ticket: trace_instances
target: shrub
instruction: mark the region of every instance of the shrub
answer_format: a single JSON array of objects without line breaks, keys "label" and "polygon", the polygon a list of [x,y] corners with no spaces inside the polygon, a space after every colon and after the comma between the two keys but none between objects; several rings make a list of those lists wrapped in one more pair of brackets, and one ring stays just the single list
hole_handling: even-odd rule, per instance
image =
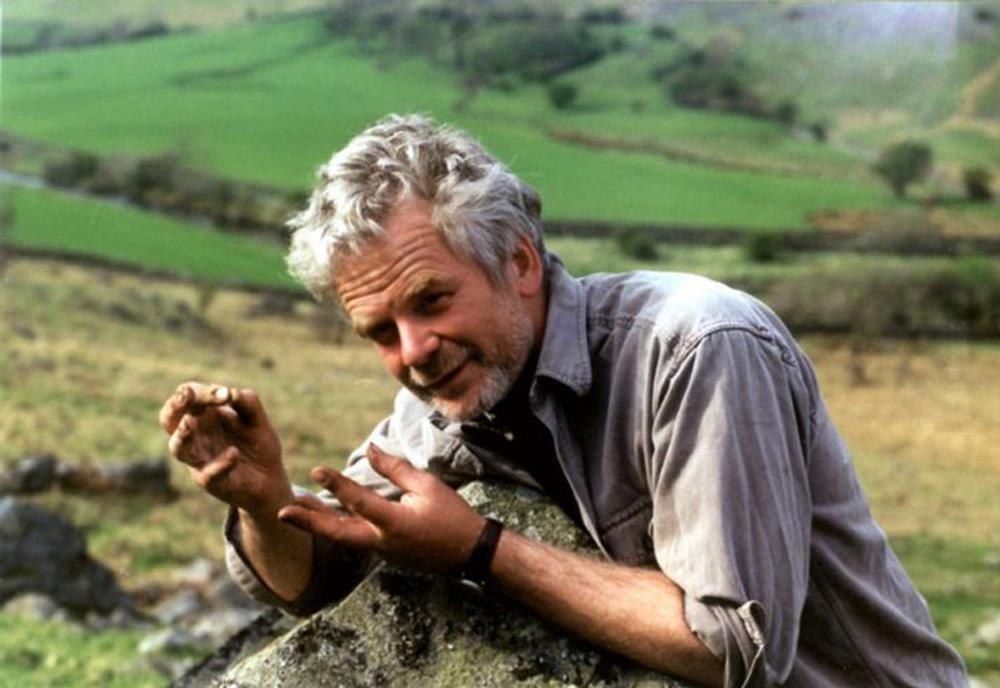
[{"label": "shrub", "polygon": [[925,178],[931,169],[933,157],[932,149],[927,144],[916,141],[905,141],[891,145],[883,150],[872,169],[887,182],[896,196],[900,198],[905,196],[907,186]]},{"label": "shrub", "polygon": [[751,88],[750,79],[742,62],[731,54],[727,46],[720,44],[704,49],[691,49],[672,64],[655,68],[653,75],[664,82],[667,95],[676,104],[687,107],[737,113],[757,117],[764,117],[773,115]]},{"label": "shrub", "polygon": [[547,91],[548,97],[552,105],[557,109],[561,110],[566,109],[574,103],[578,95],[578,88],[573,84],[565,82],[553,82],[548,85]]},{"label": "shrub", "polygon": [[938,266],[900,264],[842,270],[828,270],[799,275],[774,282],[757,292],[794,330],[847,331],[859,336],[940,334],[996,337],[1000,332],[1000,273],[994,260],[980,256],[969,256]]},{"label": "shrub", "polygon": [[987,201],[993,198],[993,193],[991,188],[992,174],[984,167],[973,167],[971,168],[966,168],[963,173],[963,182],[968,198],[973,201],[980,202]]},{"label": "shrub", "polygon": [[74,151],[65,158],[60,160],[50,162],[45,165],[43,176],[48,183],[59,187],[69,188],[81,186],[98,171],[99,161],[97,157],[88,153]]},{"label": "shrub", "polygon": [[582,22],[594,24],[608,24],[618,25],[626,23],[626,17],[624,12],[621,8],[615,7],[608,7],[606,8],[593,8],[583,11],[579,17]]},{"label": "shrub", "polygon": [[671,27],[665,24],[657,23],[650,26],[650,34],[654,39],[666,41],[673,41],[676,37],[676,31]]},{"label": "shrub", "polygon": [[788,244],[783,234],[777,232],[764,230],[748,232],[743,239],[742,244],[743,253],[746,259],[754,263],[766,263],[775,262],[783,258]]},{"label": "shrub", "polygon": [[816,121],[809,125],[809,131],[817,142],[823,143],[827,141],[828,135],[828,124],[823,121]]},{"label": "shrub", "polygon": [[141,159],[136,165],[127,183],[127,196],[135,202],[147,202],[150,195],[161,195],[174,190],[177,179],[179,163],[175,155],[162,155]]},{"label": "shrub", "polygon": [[794,126],[797,120],[799,112],[798,107],[794,101],[786,100],[779,104],[775,109],[774,114],[774,118],[785,127],[790,127]]},{"label": "shrub", "polygon": [[528,22],[508,22],[493,28],[476,32],[467,45],[467,69],[490,76],[512,73],[526,79],[543,81],[569,70],[592,62],[602,57],[605,51],[599,41],[589,32],[574,26],[556,17]]},{"label": "shrub", "polygon": [[660,257],[655,238],[648,233],[637,229],[621,228],[615,232],[614,237],[617,247],[624,256],[643,261],[652,261]]}]

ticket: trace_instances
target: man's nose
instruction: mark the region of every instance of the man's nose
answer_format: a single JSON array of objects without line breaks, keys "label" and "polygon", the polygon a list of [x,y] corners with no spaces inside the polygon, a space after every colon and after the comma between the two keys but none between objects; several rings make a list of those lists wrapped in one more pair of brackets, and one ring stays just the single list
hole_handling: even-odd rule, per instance
[{"label": "man's nose", "polygon": [[428,328],[417,323],[399,323],[400,350],[401,362],[406,367],[419,367],[425,364],[434,354],[440,346],[440,338]]}]

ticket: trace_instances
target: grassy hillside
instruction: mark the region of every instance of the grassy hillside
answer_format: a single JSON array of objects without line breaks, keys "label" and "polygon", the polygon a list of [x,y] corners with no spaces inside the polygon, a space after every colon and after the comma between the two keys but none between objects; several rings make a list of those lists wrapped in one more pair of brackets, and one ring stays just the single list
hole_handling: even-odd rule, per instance
[{"label": "grassy hillside", "polygon": [[293,289],[297,286],[285,272],[283,261],[284,247],[277,243],[264,243],[128,208],[58,193],[15,188],[5,193],[15,218],[6,238],[15,246],[75,253],[103,258],[156,271],[163,271],[196,280],[217,283],[236,283]]},{"label": "grassy hillside", "polygon": [[[302,288],[286,274],[283,258],[285,249],[281,242],[257,240],[238,233],[227,233],[109,202],[53,191],[7,188],[4,195],[14,217],[5,238],[14,246],[96,257],[146,270],[218,285],[235,284],[295,290]],[[737,284],[762,283],[785,278],[803,278],[816,272],[851,271],[859,274],[882,267],[902,265],[932,268],[948,265],[949,258],[897,258],[836,252],[802,253],[789,260],[760,263],[750,260],[741,246],[715,247],[660,243],[658,260],[642,260],[626,257],[613,239],[553,237],[546,241],[550,249],[559,254],[574,274],[645,269],[694,272]]]},{"label": "grassy hillside", "polygon": [[752,141],[732,155],[774,161],[788,154],[841,164],[844,158],[817,145],[791,141],[772,124],[747,122],[734,116],[676,112],[664,119],[638,114],[610,129],[618,114],[584,111],[556,121],[542,89],[526,87],[509,94],[487,93],[459,114],[451,108],[462,94],[451,78],[423,61],[396,62],[383,71],[375,60],[359,55],[352,42],[330,41],[316,20],[298,19],[132,43],[8,57],[4,65],[4,127],[22,135],[104,153],[146,154],[173,150],[187,164],[231,178],[247,179],[288,188],[307,188],[317,165],[365,124],[391,111],[423,111],[468,128],[542,191],[550,218],[713,225],[802,227],[809,213],[822,208],[879,207],[895,203],[874,180],[752,173],[665,159],[660,155],[589,148],[555,141],[545,131],[557,126],[595,130],[608,126],[612,134],[628,129],[681,146],[720,151],[720,132],[731,131],[722,141]]},{"label": "grassy hillside", "polygon": [[[368,346],[353,340],[338,345],[313,325],[314,305],[302,303],[285,315],[246,317],[261,297],[224,290],[196,317],[199,294],[194,287],[41,261],[15,260],[7,266],[0,316],[16,325],[0,364],[0,416],[0,461],[48,451],[66,460],[117,461],[164,454],[165,437],[154,420],[160,404],[180,380],[195,378],[254,387],[260,392],[279,431],[293,480],[309,485],[308,469],[319,462],[336,466],[390,407],[395,387]],[[1000,349],[991,344],[889,342],[862,355],[869,381],[858,385],[852,372],[858,360],[846,340],[810,337],[803,344],[815,363],[831,413],[851,449],[874,512],[929,605],[942,634],[960,648],[977,677],[1000,680],[997,647],[974,643],[969,636],[1000,604],[995,558],[1000,544],[1000,515],[994,506],[1000,478],[995,442],[995,389],[985,384],[1000,364]],[[65,514],[86,529],[92,553],[112,567],[128,589],[169,580],[172,569],[203,555],[221,562],[219,528],[224,508],[193,486],[182,465],[171,466],[180,497],[169,503],[134,497],[83,498],[54,492],[32,498]],[[0,624],[0,663],[19,686],[158,685],[136,655],[137,632],[78,633],[49,624]],[[166,326],[164,315],[183,312],[189,326]],[[116,659],[124,677],[108,678],[109,657]]]}]

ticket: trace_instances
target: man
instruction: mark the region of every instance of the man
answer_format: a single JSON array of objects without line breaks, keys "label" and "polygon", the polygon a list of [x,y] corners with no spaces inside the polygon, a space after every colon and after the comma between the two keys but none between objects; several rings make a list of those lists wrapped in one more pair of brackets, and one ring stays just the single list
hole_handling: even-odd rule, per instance
[{"label": "man", "polygon": [[[198,383],[184,383],[160,412],[172,454],[188,465],[196,482],[231,507],[226,528],[230,571],[251,595],[301,614],[345,594],[380,559],[420,570],[477,579],[570,631],[649,666],[705,685],[756,686],[964,685],[962,659],[937,637],[925,607],[872,519],[846,450],[830,422],[809,363],[775,315],[751,297],[695,276],[648,273],[571,278],[543,245],[540,197],[467,135],[418,117],[390,116],[359,135],[327,163],[307,209],[294,219],[289,267],[317,297],[338,297],[359,335],[372,341],[387,369],[403,384],[392,413],[350,459],[345,473],[317,467],[311,475],[325,490],[318,498],[291,487],[282,467],[280,444],[254,392]],[[595,562],[515,534],[477,515],[449,486],[470,478],[512,479],[545,490],[586,530],[612,561]]]}]

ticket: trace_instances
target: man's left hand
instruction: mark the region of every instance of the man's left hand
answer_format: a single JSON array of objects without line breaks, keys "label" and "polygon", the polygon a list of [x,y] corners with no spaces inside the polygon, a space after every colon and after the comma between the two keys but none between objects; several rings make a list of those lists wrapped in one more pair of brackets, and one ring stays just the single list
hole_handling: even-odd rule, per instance
[{"label": "man's left hand", "polygon": [[346,513],[334,509],[312,496],[300,497],[278,512],[279,519],[343,545],[376,552],[393,565],[434,573],[456,573],[469,558],[486,520],[474,511],[458,493],[434,476],[413,466],[403,459],[383,452],[370,443],[367,454],[372,467],[404,492],[399,502],[386,499],[335,470],[323,467],[314,468],[310,477],[328,490],[341,502]]}]

